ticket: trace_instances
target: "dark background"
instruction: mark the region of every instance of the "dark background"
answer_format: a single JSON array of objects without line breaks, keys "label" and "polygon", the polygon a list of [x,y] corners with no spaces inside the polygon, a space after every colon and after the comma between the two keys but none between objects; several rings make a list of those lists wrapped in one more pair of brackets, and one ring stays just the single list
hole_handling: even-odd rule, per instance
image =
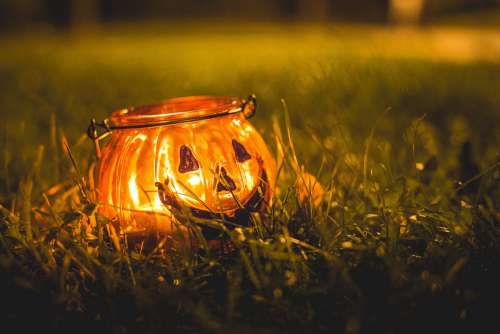
[{"label": "dark background", "polygon": [[[187,18],[227,18],[257,20],[305,20],[373,22],[381,23],[413,21],[424,23],[438,17],[449,14],[485,10],[500,6],[500,0],[356,0],[352,1],[342,0],[258,0],[250,1],[218,0],[186,0],[182,1],[164,0],[146,0],[140,1],[128,0],[0,0],[0,26],[4,29],[20,29],[34,23],[42,23],[61,28],[84,24],[103,22],[132,21],[158,19],[172,20]],[[399,13],[401,5],[405,7],[418,5],[418,14],[414,14],[415,18],[400,17]]]}]

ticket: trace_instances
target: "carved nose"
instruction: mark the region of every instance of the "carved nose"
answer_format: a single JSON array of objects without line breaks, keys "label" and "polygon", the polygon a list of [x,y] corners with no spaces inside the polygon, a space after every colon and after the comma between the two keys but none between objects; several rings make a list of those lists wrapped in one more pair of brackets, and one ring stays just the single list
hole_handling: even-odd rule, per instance
[{"label": "carved nose", "polygon": [[226,191],[232,191],[236,190],[236,185],[232,178],[227,174],[227,172],[224,167],[218,167],[217,170],[217,174],[219,175],[216,175],[217,179],[217,187],[216,185],[217,192]]}]

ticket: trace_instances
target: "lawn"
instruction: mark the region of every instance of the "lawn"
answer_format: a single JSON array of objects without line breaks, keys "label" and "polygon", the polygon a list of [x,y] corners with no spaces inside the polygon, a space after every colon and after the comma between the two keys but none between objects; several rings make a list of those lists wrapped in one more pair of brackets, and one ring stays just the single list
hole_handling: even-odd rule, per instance
[{"label": "lawn", "polygon": [[[71,33],[55,33],[42,27],[36,32],[1,36],[0,64],[0,163],[0,306],[2,324],[22,332],[32,327],[53,332],[158,332],[257,333],[342,332],[351,333],[392,332],[477,331],[494,321],[498,296],[500,241],[499,205],[500,89],[500,35],[496,30],[448,27],[418,29],[375,26],[338,26],[193,22],[189,23],[109,26]],[[231,230],[218,226],[230,245],[229,250],[202,249],[195,251],[169,249],[162,243],[148,250],[127,246],[127,239],[114,239],[107,220],[100,216],[91,195],[86,199],[79,189],[92,193],[93,145],[84,134],[91,118],[102,119],[117,108],[156,102],[170,97],[190,95],[218,95],[245,96],[256,93],[259,107],[253,121],[283,165],[272,209],[251,227]],[[300,195],[301,168],[317,177],[325,190],[316,206],[314,194]],[[61,145],[67,141],[71,154]]]}]

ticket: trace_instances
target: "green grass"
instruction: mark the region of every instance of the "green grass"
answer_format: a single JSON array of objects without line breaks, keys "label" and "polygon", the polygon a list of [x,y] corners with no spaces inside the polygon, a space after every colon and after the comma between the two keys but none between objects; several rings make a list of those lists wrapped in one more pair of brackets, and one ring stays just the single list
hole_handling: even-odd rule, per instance
[{"label": "green grass", "polygon": [[[470,47],[464,56],[452,41],[448,50],[435,40],[447,40],[449,31],[393,31],[382,28],[260,25],[233,25],[230,34],[222,34],[222,24],[193,24],[188,31],[181,25],[147,27],[139,35],[135,27],[112,27],[100,34],[3,36],[0,60],[1,159],[0,174],[0,282],[2,325],[22,332],[35,325],[38,330],[129,333],[142,332],[244,333],[297,332],[397,332],[472,331],[493,322],[499,293],[499,177],[500,66],[496,60],[495,33],[464,33]],[[227,230],[221,222],[196,221],[194,225],[217,224],[232,247],[224,252],[214,248],[194,251],[168,249],[161,243],[151,251],[126,246],[127,239],[116,240],[109,232],[109,223],[97,213],[97,204],[82,197],[77,184],[85,178],[84,190],[91,193],[92,146],[84,134],[90,118],[104,119],[113,109],[152,102],[175,96],[204,94],[245,96],[253,91],[260,101],[254,122],[276,153],[279,146],[285,153],[277,191],[270,211],[251,228]],[[319,179],[326,191],[319,206],[312,205],[312,198],[299,199],[297,182],[302,176],[294,160]],[[61,148],[62,136],[67,137],[78,171]]]}]

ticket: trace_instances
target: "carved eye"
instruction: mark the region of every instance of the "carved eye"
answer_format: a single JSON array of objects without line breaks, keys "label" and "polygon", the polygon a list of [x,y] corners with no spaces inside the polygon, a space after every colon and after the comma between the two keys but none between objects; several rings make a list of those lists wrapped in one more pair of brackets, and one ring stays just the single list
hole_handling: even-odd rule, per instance
[{"label": "carved eye", "polygon": [[231,191],[236,190],[236,185],[234,181],[232,179],[227,173],[224,167],[217,168],[218,176],[219,176],[219,180],[217,184],[217,192],[226,191]]},{"label": "carved eye", "polygon": [[236,158],[238,162],[243,162],[247,160],[251,159],[251,155],[248,152],[243,145],[234,139],[233,138],[232,143],[233,149],[235,153]]},{"label": "carved eye", "polygon": [[180,148],[180,157],[179,172],[182,173],[190,172],[199,169],[199,164],[192,152],[187,146],[183,145]]}]

